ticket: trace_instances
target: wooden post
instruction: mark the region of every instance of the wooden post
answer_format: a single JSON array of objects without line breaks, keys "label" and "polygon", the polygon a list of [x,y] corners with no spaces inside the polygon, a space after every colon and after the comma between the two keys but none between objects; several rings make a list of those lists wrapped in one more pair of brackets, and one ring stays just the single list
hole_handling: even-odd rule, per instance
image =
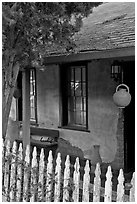
[{"label": "wooden post", "polygon": [[23,143],[23,149],[25,150],[27,145],[30,145],[30,73],[29,69],[27,69],[23,72],[22,76],[23,75],[22,79],[23,87],[23,125],[22,129]]}]

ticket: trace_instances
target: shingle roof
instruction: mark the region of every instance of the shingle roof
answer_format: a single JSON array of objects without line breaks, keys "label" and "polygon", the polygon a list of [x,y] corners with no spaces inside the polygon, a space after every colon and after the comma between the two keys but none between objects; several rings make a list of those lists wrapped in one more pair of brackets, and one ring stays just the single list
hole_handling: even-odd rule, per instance
[{"label": "shingle roof", "polygon": [[[104,3],[94,9],[93,13],[87,18],[86,17],[83,21],[83,25],[79,33],[76,34],[74,38],[75,40],[76,46],[75,50],[76,52],[80,52],[96,50],[103,50],[119,48],[136,46],[135,45],[135,3],[133,2],[110,2],[108,3]],[[66,51],[62,48],[58,49],[58,50],[55,48],[51,51],[57,54],[58,53],[64,52]]]},{"label": "shingle roof", "polygon": [[106,3],[101,5],[94,10],[93,14],[91,14],[88,18],[84,20],[83,26],[81,30],[75,37],[75,42],[77,46],[77,51],[91,50],[96,49],[94,50],[110,49],[117,48],[134,46],[135,44],[135,4],[132,2],[112,2],[110,3]]}]

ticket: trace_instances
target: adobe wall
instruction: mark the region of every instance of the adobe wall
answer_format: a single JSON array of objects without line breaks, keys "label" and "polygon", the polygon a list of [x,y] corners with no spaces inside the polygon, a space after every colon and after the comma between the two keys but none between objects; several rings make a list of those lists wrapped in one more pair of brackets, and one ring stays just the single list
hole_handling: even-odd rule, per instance
[{"label": "adobe wall", "polygon": [[[60,151],[64,154],[68,153],[76,154],[81,157],[84,156],[85,158],[92,159],[93,145],[97,144],[100,145],[100,154],[103,162],[112,162],[115,157],[117,149],[117,129],[119,113],[118,108],[113,104],[112,96],[115,91],[116,83],[110,76],[110,68],[113,60],[99,60],[97,61],[93,61],[88,64],[88,116],[89,132],[85,132],[79,131],[69,130],[58,128],[59,124],[59,69],[57,65],[53,65],[47,66],[45,71],[37,71],[37,84],[38,88],[37,90],[38,98],[37,96],[38,112],[38,120],[40,126],[44,126],[48,128],[52,128],[59,129],[60,133],[60,142],[59,147]],[[75,151],[72,151],[74,146]]]},{"label": "adobe wall", "polygon": [[58,70],[59,72],[58,66],[54,65],[50,66],[47,66],[45,70],[43,71],[37,71],[36,75],[37,79],[37,107],[38,121],[39,125],[44,127],[45,126],[48,128],[56,128],[58,127],[59,115],[59,75]]},{"label": "adobe wall", "polygon": [[[123,130],[121,124],[122,119],[119,119],[119,111],[117,107],[113,104],[112,96],[115,91],[117,85],[115,81],[110,77],[110,68],[113,60],[99,60],[93,61],[88,64],[88,123],[89,127],[88,128],[89,132],[70,130],[59,128],[59,106],[60,102],[59,79],[59,69],[58,65],[54,65],[46,66],[46,69],[43,71],[37,70],[37,103],[38,123],[40,127],[44,127],[48,128],[59,129],[60,135],[58,150],[64,155],[69,154],[87,158],[92,160],[93,150],[93,145],[100,145],[100,154],[103,162],[113,162],[113,166],[123,167],[124,156],[123,141]],[[8,136],[12,133],[14,138],[15,132],[15,127],[12,126],[12,131],[10,129]],[[13,110],[11,107],[11,113]],[[14,121],[14,118],[11,119]]]}]

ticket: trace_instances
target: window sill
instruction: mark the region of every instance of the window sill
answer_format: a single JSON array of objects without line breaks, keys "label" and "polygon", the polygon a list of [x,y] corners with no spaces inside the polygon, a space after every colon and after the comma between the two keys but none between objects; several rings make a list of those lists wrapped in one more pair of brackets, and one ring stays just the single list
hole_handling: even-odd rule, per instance
[{"label": "window sill", "polygon": [[[30,126],[37,126],[38,128],[39,124],[38,123],[30,121]],[[23,125],[23,122],[21,121],[19,121],[20,127],[24,126]]]},{"label": "window sill", "polygon": [[91,131],[85,128],[73,126],[58,126],[58,128],[71,130],[78,131],[89,132]]},{"label": "window sill", "polygon": [[30,121],[30,125],[33,126],[38,126],[40,125],[36,122],[32,121]]}]

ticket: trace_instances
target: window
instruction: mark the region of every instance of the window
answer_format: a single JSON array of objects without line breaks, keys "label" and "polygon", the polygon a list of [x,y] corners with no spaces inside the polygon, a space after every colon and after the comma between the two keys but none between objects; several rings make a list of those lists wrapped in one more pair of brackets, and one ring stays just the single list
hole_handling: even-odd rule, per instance
[{"label": "window", "polygon": [[62,100],[62,126],[73,127],[71,128],[82,129],[88,129],[87,116],[87,69],[86,65],[71,65],[66,67],[65,66],[61,67],[61,80]]},{"label": "window", "polygon": [[36,115],[37,111],[36,106],[36,74],[35,69],[30,69],[30,119],[32,122],[36,122]]},{"label": "window", "polygon": [[[37,103],[36,98],[37,100],[36,95],[36,70],[34,69],[30,69],[30,120],[32,123],[36,123],[37,121]],[[21,96],[17,101],[17,120],[22,121],[22,113],[23,109],[22,102],[22,72],[19,72],[17,81],[17,85],[21,92]]]}]

